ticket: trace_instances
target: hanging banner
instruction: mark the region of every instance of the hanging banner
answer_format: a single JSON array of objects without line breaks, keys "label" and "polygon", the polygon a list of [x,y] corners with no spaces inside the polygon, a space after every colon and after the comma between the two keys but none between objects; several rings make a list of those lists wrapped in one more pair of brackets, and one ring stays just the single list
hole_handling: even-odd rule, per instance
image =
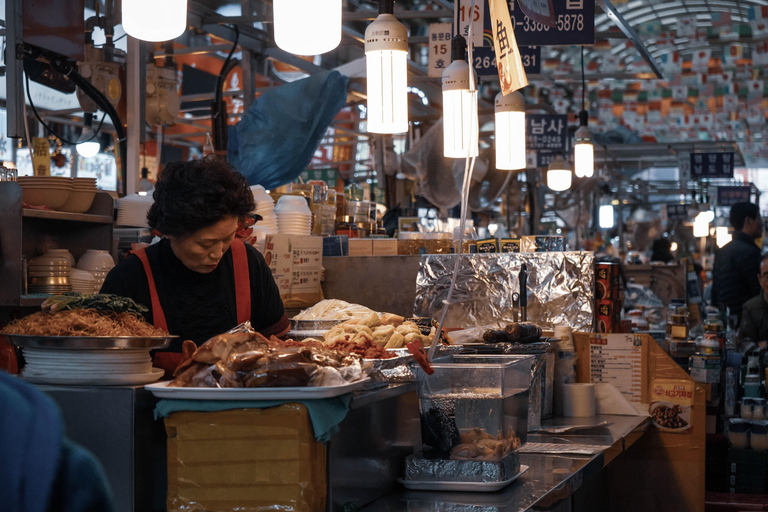
[{"label": "hanging banner", "polygon": [[[554,20],[554,26],[550,26],[526,15],[519,0],[507,0],[510,17],[517,41],[519,46],[568,45],[591,45],[595,44],[594,32],[595,2],[584,0],[551,0],[551,10]],[[491,35],[492,27],[490,16],[485,16],[484,32]],[[538,4],[543,0],[537,0]],[[531,0],[525,2],[530,4]]]},{"label": "hanging banner", "polygon": [[47,138],[32,137],[32,161],[34,173],[35,176],[50,176],[50,168],[51,160],[49,142]]},{"label": "hanging banner", "polygon": [[734,152],[720,152],[718,153],[691,153],[690,157],[691,173],[693,178],[733,178],[734,164]]},{"label": "hanging banner", "polygon": [[539,23],[549,27],[555,27],[556,25],[552,0],[518,0],[520,8],[527,17]]},{"label": "hanging banner", "polygon": [[452,35],[451,33],[452,27],[451,23],[433,23],[429,25],[428,46],[428,76],[433,77],[440,77],[451,61],[451,43]]},{"label": "hanging banner", "polygon": [[528,85],[527,79],[518,47],[513,26],[511,22],[506,0],[489,0],[494,45],[502,94],[507,95],[512,92]]}]

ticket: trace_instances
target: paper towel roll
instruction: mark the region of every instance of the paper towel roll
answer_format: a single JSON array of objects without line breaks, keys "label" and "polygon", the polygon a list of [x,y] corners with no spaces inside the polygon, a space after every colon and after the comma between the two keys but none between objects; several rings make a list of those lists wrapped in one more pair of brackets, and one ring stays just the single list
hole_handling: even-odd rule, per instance
[{"label": "paper towel roll", "polygon": [[573,340],[572,329],[570,326],[561,324],[554,327],[554,337],[560,339],[558,346],[561,350],[574,350],[574,344]]},{"label": "paper towel roll", "polygon": [[594,384],[588,383],[570,383],[562,385],[563,403],[563,416],[570,417],[589,417],[594,416],[596,411],[595,392]]}]

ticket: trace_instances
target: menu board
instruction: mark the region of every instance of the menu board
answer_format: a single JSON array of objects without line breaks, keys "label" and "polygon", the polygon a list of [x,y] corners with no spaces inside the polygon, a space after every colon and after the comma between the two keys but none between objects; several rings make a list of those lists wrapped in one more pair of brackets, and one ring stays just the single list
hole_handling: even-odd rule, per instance
[{"label": "menu board", "polygon": [[590,339],[590,382],[595,383],[608,383],[614,385],[631,403],[641,403],[642,382],[641,373],[642,345],[642,337],[631,334],[620,334],[595,334]]}]

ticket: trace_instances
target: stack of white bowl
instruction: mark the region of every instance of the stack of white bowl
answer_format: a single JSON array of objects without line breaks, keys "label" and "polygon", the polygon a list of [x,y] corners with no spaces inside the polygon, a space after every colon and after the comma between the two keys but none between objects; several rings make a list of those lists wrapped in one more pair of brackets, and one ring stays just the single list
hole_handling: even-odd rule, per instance
[{"label": "stack of white bowl", "polygon": [[278,199],[275,209],[278,223],[278,230],[280,234],[307,235],[311,235],[311,228],[312,214],[306,199],[302,196],[284,195]]},{"label": "stack of white bowl", "polygon": [[87,294],[97,293],[98,291],[96,283],[96,279],[92,273],[86,270],[82,270],[77,268],[72,268],[70,272],[70,282],[72,287],[72,291]]},{"label": "stack of white bowl", "polygon": [[256,204],[256,207],[253,213],[260,215],[263,219],[256,224],[259,226],[265,228],[271,233],[277,233],[278,229],[277,219],[274,208],[274,202],[271,197],[261,185],[257,185],[250,187]]},{"label": "stack of white bowl", "polygon": [[94,278],[93,289],[93,293],[98,293],[109,270],[115,266],[115,262],[109,252],[102,250],[88,249],[80,258],[77,264],[78,269],[87,271],[92,274]]},{"label": "stack of white bowl", "polygon": [[25,203],[34,206],[47,206],[55,210],[59,210],[67,201],[73,186],[73,178],[68,177],[26,176],[19,176],[17,180],[22,189],[22,198]]},{"label": "stack of white bowl", "polygon": [[116,225],[125,226],[144,227],[148,227],[147,216],[147,212],[153,203],[153,199],[151,195],[144,196],[136,194],[131,194],[124,197],[118,201],[118,215],[116,221]]},{"label": "stack of white bowl", "polygon": [[28,293],[40,293],[57,294],[72,291],[72,287],[69,280],[71,265],[67,258],[59,256],[52,256],[44,255],[33,258],[29,261],[27,268]]}]

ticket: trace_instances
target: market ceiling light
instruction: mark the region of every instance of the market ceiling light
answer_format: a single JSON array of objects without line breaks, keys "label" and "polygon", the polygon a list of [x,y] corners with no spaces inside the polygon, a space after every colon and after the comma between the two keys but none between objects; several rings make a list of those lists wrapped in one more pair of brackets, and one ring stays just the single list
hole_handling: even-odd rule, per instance
[{"label": "market ceiling light", "polygon": [[393,8],[394,0],[379,0],[379,14],[375,21],[366,27],[365,36],[366,70],[367,76],[367,131],[373,133],[389,134],[404,133],[408,131],[408,109],[407,66],[408,44],[406,27],[393,16]]},{"label": "market ceiling light", "polygon": [[495,98],[495,129],[496,169],[511,170],[525,169],[526,165],[525,124],[525,98],[518,90],[504,96],[500,91]]},{"label": "market ceiling light", "polygon": [[564,191],[570,188],[572,181],[572,173],[569,165],[559,154],[549,165],[546,178],[548,187],[554,191]]},{"label": "market ceiling light", "polygon": [[610,229],[614,227],[614,209],[612,205],[608,204],[609,205],[601,205],[599,209],[599,224],[600,228],[605,229]]},{"label": "market ceiling light", "polygon": [[274,35],[277,46],[283,50],[298,55],[315,55],[325,53],[332,50],[338,46],[341,40],[342,6],[342,0],[274,0],[273,6]]},{"label": "market ceiling light", "polygon": [[122,26],[127,34],[137,39],[153,42],[172,40],[183,34],[187,27],[187,0],[122,0]]},{"label": "market ceiling light", "polygon": [[96,155],[100,150],[100,144],[97,137],[92,128],[92,124],[93,114],[86,112],[84,118],[84,125],[82,133],[76,145],[77,153],[84,158],[90,158]]},{"label": "market ceiling light", "polygon": [[455,158],[477,157],[479,150],[478,145],[479,131],[477,107],[477,92],[474,86],[474,72],[466,62],[466,41],[463,36],[457,35],[452,39],[451,48],[452,62],[443,73],[442,78],[444,153],[444,157]]},{"label": "market ceiling light", "polygon": [[727,231],[729,231],[727,226],[719,226],[715,228],[716,238],[716,244],[719,249],[732,240],[732,235]]}]

